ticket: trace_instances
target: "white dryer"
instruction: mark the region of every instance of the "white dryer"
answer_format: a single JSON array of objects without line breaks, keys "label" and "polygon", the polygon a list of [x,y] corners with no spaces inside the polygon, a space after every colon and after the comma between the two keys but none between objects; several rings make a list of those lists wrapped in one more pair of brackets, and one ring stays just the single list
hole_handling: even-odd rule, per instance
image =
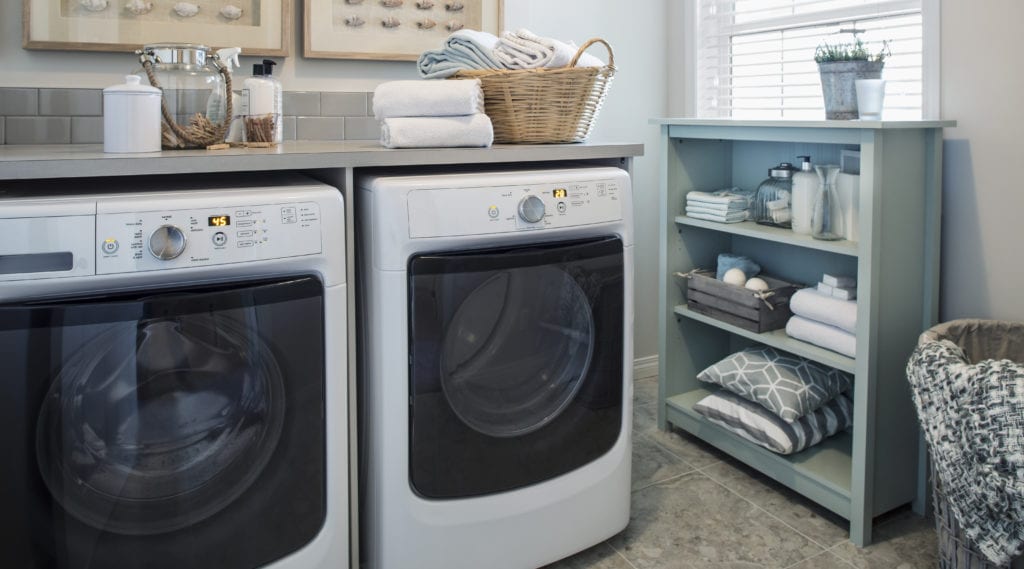
[{"label": "white dryer", "polygon": [[347,567],[349,554],[349,474],[346,265],[343,199],[337,190],[304,177],[264,175],[247,181],[201,178],[198,183],[127,179],[91,185],[76,183],[70,195],[62,183],[0,187],[0,440],[6,466],[0,470],[1,566],[64,569],[117,568],[298,569]]},{"label": "white dryer", "polygon": [[368,569],[531,569],[561,559],[614,535],[628,524],[630,502],[633,244],[630,179],[623,169],[604,167],[568,169],[365,178],[358,181],[357,206],[360,215],[363,355],[360,375],[363,472],[363,552]]}]

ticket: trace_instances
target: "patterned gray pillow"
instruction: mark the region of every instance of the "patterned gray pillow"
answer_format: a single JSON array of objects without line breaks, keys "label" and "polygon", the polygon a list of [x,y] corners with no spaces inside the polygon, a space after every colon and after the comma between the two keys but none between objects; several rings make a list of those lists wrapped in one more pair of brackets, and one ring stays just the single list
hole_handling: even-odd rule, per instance
[{"label": "patterned gray pillow", "polygon": [[731,355],[697,374],[699,380],[718,385],[750,401],[757,403],[790,423],[815,410],[852,386],[853,378],[849,374],[802,358],[779,352],[770,347],[752,347]]}]

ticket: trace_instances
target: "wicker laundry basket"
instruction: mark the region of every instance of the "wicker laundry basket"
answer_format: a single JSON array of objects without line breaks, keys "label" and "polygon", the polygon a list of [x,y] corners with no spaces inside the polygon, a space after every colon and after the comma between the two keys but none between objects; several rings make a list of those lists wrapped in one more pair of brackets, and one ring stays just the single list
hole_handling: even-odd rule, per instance
[{"label": "wicker laundry basket", "polygon": [[[926,331],[919,340],[919,345],[940,340],[948,340],[956,344],[963,350],[967,360],[961,363],[968,365],[987,359],[1007,359],[1024,364],[1024,323],[999,321],[963,319],[940,324]],[[987,569],[1024,568],[1024,558],[1016,558],[1010,567],[993,564],[967,541],[939,481],[932,468],[932,489],[934,513],[938,539],[939,569]]]},{"label": "wicker laundry basket", "polygon": [[[485,112],[493,122],[495,143],[566,143],[584,141],[590,134],[616,69],[614,65],[614,55],[611,47],[604,39],[594,38],[583,44],[567,67],[514,70],[464,70],[454,75],[452,79],[480,79],[485,99]],[[575,67],[585,50],[596,43],[604,45],[608,51],[608,64],[602,67]]]}]

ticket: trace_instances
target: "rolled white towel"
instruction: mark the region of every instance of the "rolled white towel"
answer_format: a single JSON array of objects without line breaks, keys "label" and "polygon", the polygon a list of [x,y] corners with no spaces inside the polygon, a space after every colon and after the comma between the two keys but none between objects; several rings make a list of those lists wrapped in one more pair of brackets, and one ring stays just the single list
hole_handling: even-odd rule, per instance
[{"label": "rolled white towel", "polygon": [[383,119],[381,129],[381,144],[388,148],[469,147],[489,147],[493,142],[493,128],[490,118],[483,113],[465,116],[439,117],[395,117]]},{"label": "rolled white towel", "polygon": [[814,288],[807,288],[796,292],[790,299],[790,309],[795,314],[811,320],[834,326],[852,334],[856,334],[857,314],[857,305],[856,301],[838,299],[823,293]]},{"label": "rolled white towel", "polygon": [[819,322],[810,320],[800,316],[793,316],[788,321],[785,330],[788,336],[792,337],[841,354],[853,358],[856,353],[856,337],[852,334],[841,329]]},{"label": "rolled white towel", "polygon": [[392,81],[380,84],[374,91],[373,108],[374,116],[378,119],[397,117],[465,116],[484,112],[484,96],[479,78],[465,80],[450,80],[424,81],[420,80]]},{"label": "rolled white towel", "polygon": [[[514,32],[509,31],[503,32],[494,49],[494,56],[508,69],[559,68],[568,66],[578,50],[577,46],[571,42],[564,42],[551,38],[540,37],[525,29],[521,29]],[[598,58],[588,53],[584,53],[577,63],[577,67],[600,67],[605,64]]]}]

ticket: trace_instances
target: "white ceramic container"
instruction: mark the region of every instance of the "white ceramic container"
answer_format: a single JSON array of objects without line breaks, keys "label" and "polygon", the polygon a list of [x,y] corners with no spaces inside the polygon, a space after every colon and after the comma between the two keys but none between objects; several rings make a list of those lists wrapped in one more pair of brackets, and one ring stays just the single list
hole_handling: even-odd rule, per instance
[{"label": "white ceramic container", "polygon": [[121,153],[159,152],[161,148],[161,91],[155,87],[141,84],[141,77],[134,75],[126,75],[125,83],[105,88],[103,92],[103,124],[104,152]]}]

